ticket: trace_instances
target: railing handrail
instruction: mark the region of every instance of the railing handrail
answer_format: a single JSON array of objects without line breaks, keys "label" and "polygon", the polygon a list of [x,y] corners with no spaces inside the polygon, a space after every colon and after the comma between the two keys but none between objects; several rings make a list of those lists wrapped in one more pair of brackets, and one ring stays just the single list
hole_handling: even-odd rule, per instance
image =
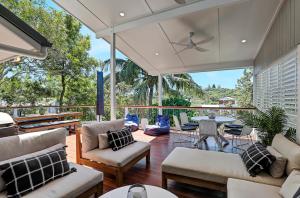
[{"label": "railing handrail", "polygon": [[134,105],[132,106],[124,106],[124,108],[128,108],[145,109],[153,109],[151,108],[158,109],[208,109],[225,110],[256,110],[256,108],[254,107],[214,107],[196,106],[148,106],[138,105]]},{"label": "railing handrail", "polygon": [[97,106],[95,105],[74,105],[66,106],[50,105],[45,105],[37,106],[33,106],[27,105],[29,106],[0,106],[0,109],[15,108],[15,109],[22,108],[49,108],[51,107],[56,108],[92,108]]}]

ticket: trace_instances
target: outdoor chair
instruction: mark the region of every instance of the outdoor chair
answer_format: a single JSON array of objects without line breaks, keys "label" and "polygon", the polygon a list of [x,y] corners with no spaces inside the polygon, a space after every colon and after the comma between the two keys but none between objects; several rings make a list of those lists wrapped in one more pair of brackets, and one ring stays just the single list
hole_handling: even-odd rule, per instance
[{"label": "outdoor chair", "polygon": [[[242,126],[242,128],[225,128],[224,132],[228,134],[232,135],[232,149],[234,148],[243,150],[245,149],[241,148],[242,146],[250,144],[248,140],[246,143],[241,143],[241,137],[247,137],[245,138],[250,139],[250,143],[253,144],[252,134],[253,130],[253,128],[251,128],[245,125],[246,126]],[[238,141],[239,139],[239,143],[238,145]],[[234,143],[235,140],[235,145]]]},{"label": "outdoor chair", "polygon": [[127,114],[125,118],[125,126],[129,126],[130,127],[132,132],[137,131],[139,127],[139,118],[137,114]]},{"label": "outdoor chair", "polygon": [[151,136],[156,136],[168,134],[170,133],[170,120],[169,116],[159,115],[156,118],[156,124],[154,125],[147,125],[144,133]]},{"label": "outdoor chair", "polygon": [[182,112],[181,111],[180,116],[181,125],[193,127],[198,127],[199,125],[199,123],[193,122],[189,122],[189,120],[186,112]]},{"label": "outdoor chair", "polygon": [[218,146],[218,149],[221,150],[222,150],[222,145],[220,141],[219,140],[219,136],[217,128],[217,124],[215,120],[214,119],[210,119],[208,120],[201,120],[199,123],[199,133],[200,139],[199,139],[197,144],[199,148],[199,146],[202,141],[206,141],[206,139],[210,136],[214,138]]},{"label": "outdoor chair", "polygon": [[[178,139],[174,140],[173,143],[185,143],[192,142],[194,141],[193,136],[194,138],[194,134],[192,133],[196,132],[197,127],[182,125],[181,126],[179,120],[177,116],[173,115],[173,119],[175,126],[176,131],[178,134]],[[185,136],[185,132],[188,132],[189,134],[189,139],[186,139]]]}]

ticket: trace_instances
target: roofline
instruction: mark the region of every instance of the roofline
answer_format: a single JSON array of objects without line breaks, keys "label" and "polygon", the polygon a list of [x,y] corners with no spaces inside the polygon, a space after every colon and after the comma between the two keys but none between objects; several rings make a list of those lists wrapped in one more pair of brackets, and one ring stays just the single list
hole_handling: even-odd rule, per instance
[{"label": "roofline", "polygon": [[21,31],[30,37],[43,47],[52,47],[52,43],[50,43],[47,39],[34,29],[22,20],[9,10],[0,3],[0,16],[13,25]]}]

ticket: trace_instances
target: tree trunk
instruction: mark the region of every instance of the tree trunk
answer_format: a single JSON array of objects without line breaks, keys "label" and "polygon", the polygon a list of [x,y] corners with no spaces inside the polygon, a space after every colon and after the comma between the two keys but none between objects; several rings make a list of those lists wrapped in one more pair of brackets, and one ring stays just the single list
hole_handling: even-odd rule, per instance
[{"label": "tree trunk", "polygon": [[65,91],[66,85],[65,76],[63,73],[61,76],[62,89],[60,95],[59,102],[59,106],[62,107],[63,106],[63,102]]}]

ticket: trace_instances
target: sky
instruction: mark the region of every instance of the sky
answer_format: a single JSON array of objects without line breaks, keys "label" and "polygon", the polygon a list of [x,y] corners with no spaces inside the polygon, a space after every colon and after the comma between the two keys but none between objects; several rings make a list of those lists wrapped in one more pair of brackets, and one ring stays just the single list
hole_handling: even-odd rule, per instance
[{"label": "sky", "polygon": [[[209,85],[215,84],[217,86],[221,85],[220,86],[224,88],[228,88],[232,89],[235,88],[237,80],[241,77],[243,73],[243,69],[239,69],[237,70],[215,71],[208,72],[204,72],[192,73],[190,74],[195,82],[199,84],[201,87],[205,88]],[[89,52],[90,56],[94,57],[103,61],[109,59],[110,55],[110,44],[105,41],[106,40],[100,39],[96,39],[95,34],[90,29],[83,25],[81,31],[82,35],[89,35],[91,39],[91,48]],[[59,7],[54,3],[50,0],[47,0],[47,4],[51,7],[55,8],[53,9],[61,10],[61,8]],[[120,58],[126,59],[127,57],[120,52],[118,50],[115,57]]]}]

